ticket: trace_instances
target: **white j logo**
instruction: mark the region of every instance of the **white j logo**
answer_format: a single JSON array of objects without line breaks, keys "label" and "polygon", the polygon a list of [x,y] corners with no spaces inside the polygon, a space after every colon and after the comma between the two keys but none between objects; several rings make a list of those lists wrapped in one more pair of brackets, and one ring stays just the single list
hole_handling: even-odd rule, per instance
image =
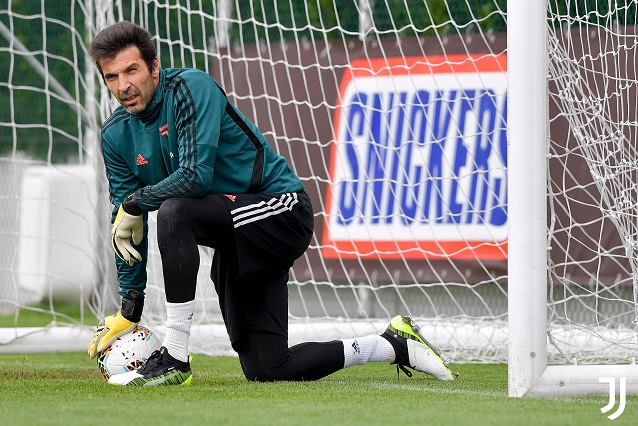
[{"label": "white j logo", "polygon": [[[606,417],[610,418],[608,419],[614,420],[620,416],[623,412],[625,408],[626,402],[626,380],[623,376],[623,378],[619,378],[619,391],[620,401],[618,409],[613,413]],[[609,383],[609,403],[605,406],[600,409],[602,413],[606,413],[612,409],[615,405],[615,377],[599,377],[599,383]]]}]

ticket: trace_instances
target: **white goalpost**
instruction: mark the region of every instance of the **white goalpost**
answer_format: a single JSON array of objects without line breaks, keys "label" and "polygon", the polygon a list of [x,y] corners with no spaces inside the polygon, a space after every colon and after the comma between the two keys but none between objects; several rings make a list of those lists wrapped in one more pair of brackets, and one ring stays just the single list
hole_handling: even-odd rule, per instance
[{"label": "white goalpost", "polygon": [[[0,5],[0,96],[8,106],[0,109],[0,315],[0,352],[85,350],[97,320],[118,308],[117,284],[109,240],[111,210],[100,154],[99,128],[116,106],[86,53],[92,37],[112,23],[126,19],[146,27],[154,37],[162,67],[197,67],[212,75],[241,110],[259,126],[274,149],[286,158],[304,182],[315,210],[315,233],[309,248],[291,270],[289,286],[290,343],[341,338],[380,332],[395,314],[410,315],[454,363],[508,363],[510,397],[608,394],[608,378],[626,379],[627,393],[638,394],[637,339],[638,158],[635,141],[638,133],[637,6],[632,2],[586,1],[582,2],[490,0],[486,2],[378,0],[269,0],[250,2],[227,0],[69,0],[49,3],[42,0]],[[232,354],[210,277],[212,249],[202,247],[191,349],[192,353]],[[165,317],[163,278],[151,214],[147,296],[142,323],[162,336]]]},{"label": "white goalpost", "polygon": [[[510,180],[508,276],[509,396],[554,396],[609,395],[611,380],[626,383],[626,394],[638,394],[638,367],[635,362],[638,345],[636,330],[636,291],[638,287],[635,251],[637,207],[636,187],[635,108],[626,107],[635,103],[635,73],[623,60],[635,57],[636,5],[628,3],[623,6],[608,4],[608,10],[591,7],[576,16],[573,5],[550,1],[508,2],[509,148],[508,176]],[[568,121],[569,133],[551,132],[552,124],[561,120]],[[617,233],[616,238],[601,237],[610,224]],[[583,172],[575,169],[569,155],[578,156]],[[578,311],[570,300],[577,300],[582,310]],[[581,222],[581,216],[587,211],[587,222]],[[566,222],[562,222],[565,212],[570,212]],[[578,250],[580,246],[588,246],[589,251]],[[608,281],[609,270],[616,274]]]},{"label": "white goalpost", "polygon": [[546,98],[546,26],[538,24],[545,19],[546,9],[544,1],[517,2],[508,0],[508,80],[509,84],[508,135],[509,220],[508,249],[508,329],[509,343],[508,354],[509,392],[511,396],[523,396],[547,367],[546,316],[547,291],[546,184],[547,103]]}]

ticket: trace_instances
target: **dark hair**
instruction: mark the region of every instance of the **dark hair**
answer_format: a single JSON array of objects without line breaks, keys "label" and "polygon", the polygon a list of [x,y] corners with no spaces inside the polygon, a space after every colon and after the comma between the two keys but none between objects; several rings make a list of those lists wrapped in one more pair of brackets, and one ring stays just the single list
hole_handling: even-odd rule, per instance
[{"label": "dark hair", "polygon": [[111,26],[103,30],[95,36],[90,46],[89,53],[95,62],[100,72],[103,76],[100,62],[102,59],[115,57],[119,52],[135,45],[139,50],[142,58],[145,62],[152,73],[153,69],[153,62],[157,56],[157,52],[150,33],[145,29],[134,24],[128,21],[122,21]]}]

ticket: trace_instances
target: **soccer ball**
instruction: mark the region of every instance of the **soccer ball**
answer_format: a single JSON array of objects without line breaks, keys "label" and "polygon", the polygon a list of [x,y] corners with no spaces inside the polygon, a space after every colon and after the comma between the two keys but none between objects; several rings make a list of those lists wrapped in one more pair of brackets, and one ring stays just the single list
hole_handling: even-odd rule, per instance
[{"label": "soccer ball", "polygon": [[161,343],[157,335],[147,328],[138,325],[130,332],[118,338],[101,352],[98,358],[98,366],[103,377],[107,380],[113,375],[125,373],[136,369],[142,365],[155,350],[160,349]]}]

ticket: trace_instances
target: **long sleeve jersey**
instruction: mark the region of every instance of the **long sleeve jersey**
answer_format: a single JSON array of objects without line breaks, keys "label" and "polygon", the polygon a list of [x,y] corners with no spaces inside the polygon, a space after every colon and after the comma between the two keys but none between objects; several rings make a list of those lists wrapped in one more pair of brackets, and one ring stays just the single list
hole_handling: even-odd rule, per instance
[{"label": "long sleeve jersey", "polygon": [[[283,157],[274,152],[259,129],[233,105],[213,78],[204,72],[194,69],[161,69],[159,82],[151,101],[145,110],[138,114],[131,114],[121,106],[104,122],[102,130],[102,148],[114,218],[119,207],[125,199],[137,214],[144,214],[145,236],[147,235],[147,212],[157,210],[164,200],[175,197],[200,197],[209,194],[263,193],[274,194],[300,191],[304,186]],[[120,291],[123,295],[132,290],[143,296],[146,283],[146,264],[148,245],[146,237],[138,248],[143,260],[131,266],[116,258]]]}]

